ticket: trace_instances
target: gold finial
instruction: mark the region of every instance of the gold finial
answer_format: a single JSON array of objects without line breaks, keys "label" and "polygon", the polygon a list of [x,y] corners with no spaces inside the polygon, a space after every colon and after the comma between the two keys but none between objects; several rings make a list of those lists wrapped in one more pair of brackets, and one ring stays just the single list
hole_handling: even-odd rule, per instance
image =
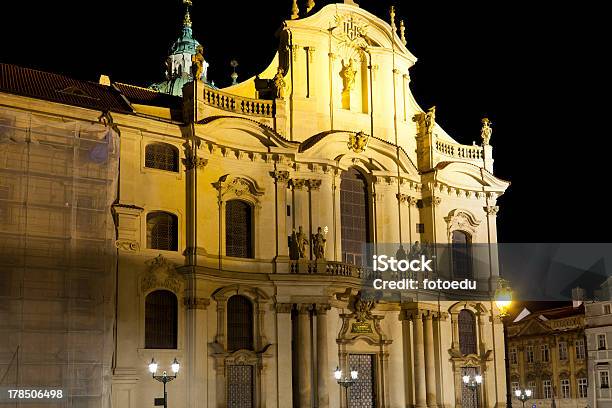
[{"label": "gold finial", "polygon": [[192,26],[192,22],[190,18],[190,14],[188,10],[187,10],[184,17],[183,25],[187,27],[191,27]]},{"label": "gold finial", "polygon": [[396,13],[395,12],[395,7],[391,5],[389,13],[390,15],[390,23],[392,31],[396,32],[395,17]]},{"label": "gold finial", "polygon": [[407,43],[405,36],[405,27],[404,22],[402,19],[400,22],[400,38],[403,44],[406,45]]},{"label": "gold finial", "polygon": [[292,8],[291,13],[292,11],[291,18],[292,20],[297,19],[299,16],[299,8],[297,2],[297,0],[293,0]]}]

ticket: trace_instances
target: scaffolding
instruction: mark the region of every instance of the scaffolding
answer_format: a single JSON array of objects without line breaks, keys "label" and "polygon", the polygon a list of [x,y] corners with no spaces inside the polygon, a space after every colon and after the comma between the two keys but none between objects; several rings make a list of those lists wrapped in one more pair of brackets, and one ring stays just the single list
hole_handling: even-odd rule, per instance
[{"label": "scaffolding", "polygon": [[[66,397],[58,403],[45,403],[44,407],[79,408],[110,408],[110,382],[114,343],[113,337],[115,302],[116,252],[114,245],[114,226],[110,208],[116,196],[118,177],[118,136],[111,126],[0,107],[0,387],[62,389]],[[20,402],[8,406],[21,407]]]}]

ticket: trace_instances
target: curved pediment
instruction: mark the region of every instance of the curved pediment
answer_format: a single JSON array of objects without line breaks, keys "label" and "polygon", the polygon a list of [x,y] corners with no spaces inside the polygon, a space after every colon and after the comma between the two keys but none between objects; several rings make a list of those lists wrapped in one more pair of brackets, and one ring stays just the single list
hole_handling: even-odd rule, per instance
[{"label": "curved pediment", "polygon": [[285,139],[271,128],[256,121],[245,118],[230,116],[213,116],[199,122],[196,128],[196,134],[206,140],[221,145],[225,145],[240,149],[264,152],[271,148],[281,148],[293,150],[297,150],[298,144]]},{"label": "curved pediment", "polygon": [[418,170],[404,151],[400,147],[399,158],[396,146],[383,140],[365,135],[368,139],[367,143],[363,149],[352,149],[351,142],[355,132],[337,130],[339,131],[326,131],[309,138],[301,144],[299,150],[303,157],[311,158],[324,159],[337,162],[342,167],[350,167],[355,160],[362,162],[370,171],[379,171],[396,172],[398,163],[401,172],[414,175],[418,174]]},{"label": "curved pediment", "polygon": [[496,177],[491,173],[485,169],[470,163],[460,162],[441,162],[436,166],[437,176],[437,181],[453,187],[461,188],[469,190],[490,191],[497,192],[501,194],[507,189],[510,183]]}]

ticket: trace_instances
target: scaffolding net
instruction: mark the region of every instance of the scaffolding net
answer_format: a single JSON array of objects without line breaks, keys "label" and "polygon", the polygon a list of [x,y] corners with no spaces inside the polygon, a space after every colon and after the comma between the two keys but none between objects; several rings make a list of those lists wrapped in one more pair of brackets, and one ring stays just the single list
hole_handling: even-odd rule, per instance
[{"label": "scaffolding net", "polygon": [[[69,408],[110,407],[110,377],[113,354],[113,336],[115,301],[116,250],[114,246],[114,226],[110,208],[116,196],[118,175],[118,136],[112,127],[102,124],[50,116],[0,107],[0,389],[62,389],[64,398],[55,402],[46,402],[40,406]],[[0,406],[36,406],[25,401],[1,402]]]}]

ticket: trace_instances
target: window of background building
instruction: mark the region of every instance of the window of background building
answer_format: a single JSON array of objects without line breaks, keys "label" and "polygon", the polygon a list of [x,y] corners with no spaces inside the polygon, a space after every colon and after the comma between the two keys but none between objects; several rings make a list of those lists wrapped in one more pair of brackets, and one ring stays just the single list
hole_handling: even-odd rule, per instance
[{"label": "window of background building", "polygon": [[179,153],[177,148],[171,145],[164,143],[150,143],[145,148],[145,167],[169,171],[175,172],[179,172]]},{"label": "window of background building", "polygon": [[459,335],[460,350],[463,355],[474,354],[476,353],[476,326],[474,314],[471,311],[463,309],[458,315]]},{"label": "window of background building", "polygon": [[606,348],[606,335],[604,334],[599,334],[597,335],[598,349],[601,350],[605,350]]},{"label": "window of background building", "polygon": [[178,219],[174,214],[160,211],[147,214],[147,248],[174,251],[178,250]]},{"label": "window of background building", "polygon": [[465,278],[470,279],[473,277],[472,270],[471,236],[463,231],[456,230],[452,232],[452,253],[453,275],[456,278]]},{"label": "window of background building", "polygon": [[532,380],[533,381],[529,381],[528,384],[527,388],[531,390],[532,392],[531,398],[533,399],[537,398],[536,393],[536,382]]},{"label": "window of background building", "polygon": [[241,200],[231,200],[226,202],[225,226],[226,230],[225,234],[226,244],[226,256],[245,258],[253,258],[253,243],[252,208],[250,204]]},{"label": "window of background building", "polygon": [[511,382],[512,395],[514,395],[515,391],[519,389],[520,389],[519,382]]},{"label": "window of background building", "polygon": [[364,251],[365,244],[370,241],[369,210],[369,204],[367,182],[363,174],[354,168],[349,168],[348,170],[341,173],[340,197],[341,213],[341,238],[342,258],[343,262],[358,265],[364,265],[366,255]]},{"label": "window of background building", "polygon": [[611,314],[611,305],[609,304],[605,304],[603,307],[603,313],[606,314]]},{"label": "window of background building", "polygon": [[156,290],[147,295],[145,301],[145,348],[152,349],[177,349],[178,309],[178,304],[176,295],[170,291],[166,290]]},{"label": "window of background building", "polygon": [[587,393],[588,387],[587,378],[578,378],[577,382],[578,386],[578,394],[579,398],[585,398],[587,397]]},{"label": "window of background building", "polygon": [[600,388],[609,388],[609,372],[607,371],[601,371],[599,372]]},{"label": "window of background building", "polygon": [[542,344],[541,347],[541,361],[544,362],[549,362],[549,348],[548,344]]},{"label": "window of background building", "polygon": [[511,348],[509,352],[510,365],[511,364],[518,364],[517,351],[517,349],[515,348]]},{"label": "window of background building", "polygon": [[568,355],[567,342],[563,341],[564,342],[559,342],[559,359],[563,361],[568,359]]},{"label": "window of background building", "polygon": [[543,391],[544,397],[545,399],[549,399],[552,398],[552,387],[551,380],[543,380]]},{"label": "window of background building", "polygon": [[227,310],[227,315],[228,351],[232,352],[243,349],[249,350],[253,350],[253,306],[251,301],[246,297],[239,295],[234,295],[228,299]]},{"label": "window of background building", "polygon": [[527,346],[526,349],[526,359],[527,363],[533,363],[534,361],[534,350],[533,346]]},{"label": "window of background building", "polygon": [[560,383],[561,383],[561,398],[570,398],[570,384],[569,379],[562,379]]},{"label": "window of background building", "polygon": [[576,351],[576,358],[581,360],[585,359],[585,348],[584,339],[580,339],[578,340],[577,340],[575,345]]}]

